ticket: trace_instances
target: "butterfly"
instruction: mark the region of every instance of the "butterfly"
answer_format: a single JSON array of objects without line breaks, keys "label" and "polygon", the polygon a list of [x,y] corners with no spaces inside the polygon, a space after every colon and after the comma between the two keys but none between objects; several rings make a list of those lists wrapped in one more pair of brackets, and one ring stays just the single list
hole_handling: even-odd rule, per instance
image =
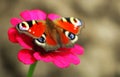
[{"label": "butterfly", "polygon": [[54,20],[50,20],[48,17],[46,20],[36,20],[24,21],[18,24],[17,23],[16,29],[21,33],[23,33],[33,38],[34,39],[34,43],[38,46],[42,47],[43,48],[47,51],[55,50],[62,47],[69,47],[73,46],[78,39],[78,35],[83,27],[84,26],[82,21],[80,19],[72,17],[62,17]]}]

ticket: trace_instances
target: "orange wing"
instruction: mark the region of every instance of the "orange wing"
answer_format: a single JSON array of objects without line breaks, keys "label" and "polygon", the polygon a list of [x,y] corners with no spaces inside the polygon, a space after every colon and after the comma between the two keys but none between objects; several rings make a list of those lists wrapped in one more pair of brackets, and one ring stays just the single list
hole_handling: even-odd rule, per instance
[{"label": "orange wing", "polygon": [[45,32],[45,28],[46,26],[44,21],[36,22],[38,21],[32,20],[30,21],[26,21],[19,23],[16,27],[19,32],[24,33],[28,35],[34,37],[32,38],[37,38],[41,37],[41,35]]},{"label": "orange wing", "polygon": [[63,32],[59,32],[61,41],[62,47],[69,47],[73,46],[76,41],[78,40],[78,36],[77,36],[79,32],[83,26],[82,22],[80,22],[82,21],[77,18],[71,17],[63,17],[58,19],[57,19],[53,21],[57,26],[58,27],[64,30],[61,31]]}]

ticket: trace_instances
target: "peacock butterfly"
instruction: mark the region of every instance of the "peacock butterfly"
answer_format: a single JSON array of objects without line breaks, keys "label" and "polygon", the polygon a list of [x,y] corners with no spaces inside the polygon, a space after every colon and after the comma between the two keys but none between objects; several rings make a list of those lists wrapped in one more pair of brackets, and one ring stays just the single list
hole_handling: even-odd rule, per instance
[{"label": "peacock butterfly", "polygon": [[54,20],[50,20],[48,17],[45,21],[43,20],[36,20],[24,21],[20,23],[16,26],[16,29],[21,33],[22,33],[26,34],[30,36],[34,39],[35,44],[42,47],[43,48],[47,51],[55,50],[61,47],[70,47],[74,45],[74,44],[78,39],[78,34],[81,30],[83,27],[84,26],[82,21],[80,19],[72,17],[62,17]]}]

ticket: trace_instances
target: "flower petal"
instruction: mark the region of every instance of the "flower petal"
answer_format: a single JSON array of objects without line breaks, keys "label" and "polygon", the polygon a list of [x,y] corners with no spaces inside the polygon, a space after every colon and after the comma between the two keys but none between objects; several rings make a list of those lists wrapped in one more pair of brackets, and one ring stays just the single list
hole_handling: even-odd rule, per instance
[{"label": "flower petal", "polygon": [[52,62],[57,66],[61,68],[66,68],[72,63],[76,65],[80,63],[80,59],[79,58],[75,52],[71,52],[72,48],[61,48],[59,49],[54,52],[44,54],[44,55],[39,52],[35,52],[34,55],[34,56],[37,60],[41,60],[47,62]]},{"label": "flower petal", "polygon": [[14,43],[17,43],[18,41],[17,42],[16,38],[18,34],[17,30],[14,28],[10,28],[8,31],[8,36],[10,41]]},{"label": "flower petal", "polygon": [[23,47],[28,49],[33,47],[33,43],[32,40],[33,42],[32,38],[31,38],[28,36],[24,34],[19,34],[18,38],[17,36],[16,38],[19,44]]},{"label": "flower petal", "polygon": [[39,10],[26,10],[22,12],[21,12],[20,16],[25,20],[45,20],[46,19],[46,15],[43,11]]},{"label": "flower petal", "polygon": [[79,45],[75,44],[73,48],[71,48],[71,52],[81,55],[84,54],[84,48]]},{"label": "flower petal", "polygon": [[49,54],[43,55],[39,52],[35,52],[34,55],[34,57],[38,60],[43,60],[45,62],[51,62],[52,60],[52,58]]},{"label": "flower petal", "polygon": [[41,60],[42,58],[42,57],[40,52],[36,52],[32,55],[37,59],[35,60]]},{"label": "flower petal", "polygon": [[61,17],[61,16],[58,15],[53,13],[49,13],[51,14],[48,14],[48,18],[52,20],[54,20]]},{"label": "flower petal", "polygon": [[14,28],[10,28],[8,31],[8,36],[10,41],[14,43],[19,43],[22,47],[27,48],[32,48],[33,46],[32,38],[24,34],[19,34],[17,30]]},{"label": "flower petal", "polygon": [[56,53],[56,52],[44,54],[45,55],[40,54],[40,52],[36,52],[35,51],[34,56],[37,60],[41,60],[45,62],[52,62],[57,66],[61,68],[65,68],[69,66],[70,64],[65,58],[59,55],[59,53]]},{"label": "flower petal", "polygon": [[58,54],[55,55],[54,53],[53,62],[56,66],[57,66],[61,68],[67,68],[70,64],[67,60],[67,59],[62,56],[61,56]]},{"label": "flower petal", "polygon": [[18,18],[12,18],[10,21],[13,26],[16,26],[17,24],[22,22],[22,20]]},{"label": "flower petal", "polygon": [[18,52],[18,57],[19,61],[23,62],[25,64],[33,64],[36,60],[33,56],[34,51],[26,49],[23,49]]},{"label": "flower petal", "polygon": [[[68,49],[70,50],[66,49],[65,48],[64,52],[62,51],[63,52],[59,52],[58,56],[60,56],[64,58],[65,60],[66,58],[66,62],[70,64],[71,63],[75,64],[79,64],[80,62],[79,57],[76,56],[78,55],[72,52],[70,51],[72,50]],[[66,50],[67,50],[69,51],[65,51]]]},{"label": "flower petal", "polygon": [[77,57],[77,55],[71,53],[66,56],[66,57],[69,62],[77,65],[78,63],[79,65],[80,61],[79,57]]}]

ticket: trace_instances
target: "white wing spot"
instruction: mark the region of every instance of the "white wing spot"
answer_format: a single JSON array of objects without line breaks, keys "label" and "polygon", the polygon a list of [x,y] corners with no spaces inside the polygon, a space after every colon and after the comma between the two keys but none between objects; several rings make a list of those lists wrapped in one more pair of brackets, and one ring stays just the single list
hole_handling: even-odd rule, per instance
[{"label": "white wing spot", "polygon": [[31,32],[31,29],[29,29],[29,32]]},{"label": "white wing spot", "polygon": [[35,32],[32,33],[35,34]]}]

